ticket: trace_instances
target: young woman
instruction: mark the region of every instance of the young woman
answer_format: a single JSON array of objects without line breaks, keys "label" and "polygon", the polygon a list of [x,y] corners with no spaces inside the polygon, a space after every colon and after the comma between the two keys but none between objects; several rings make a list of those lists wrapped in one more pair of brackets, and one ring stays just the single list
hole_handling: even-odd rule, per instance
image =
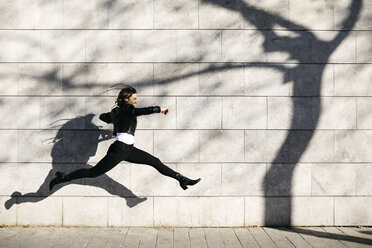
[{"label": "young woman", "polygon": [[112,123],[114,126],[114,134],[116,137],[116,141],[112,144],[111,144],[105,157],[97,163],[97,165],[88,169],[79,169],[67,175],[60,171],[55,173],[55,178],[50,181],[49,188],[51,191],[56,184],[70,181],[76,179],[88,177],[92,178],[103,174],[115,167],[119,163],[122,161],[127,161],[131,163],[147,164],[158,170],[162,174],[174,178],[179,181],[180,186],[185,190],[188,188],[187,185],[194,185],[202,179],[192,180],[174,171],[165,165],[157,158],[146,152],[139,149],[134,146],[134,136],[137,124],[137,116],[143,115],[147,115],[160,112],[165,115],[168,113],[168,108],[162,108],[158,106],[154,106],[142,108],[135,108],[133,105],[137,103],[137,92],[133,87],[125,86],[119,93],[116,102],[117,105],[111,112],[100,114],[99,119],[107,123]]}]

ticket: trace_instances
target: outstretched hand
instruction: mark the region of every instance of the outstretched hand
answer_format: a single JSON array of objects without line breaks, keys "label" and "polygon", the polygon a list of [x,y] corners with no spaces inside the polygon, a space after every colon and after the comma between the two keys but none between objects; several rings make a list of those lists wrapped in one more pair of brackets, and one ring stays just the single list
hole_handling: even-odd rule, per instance
[{"label": "outstretched hand", "polygon": [[161,113],[165,115],[167,115],[168,111],[169,112],[168,108],[165,108],[161,107]]}]

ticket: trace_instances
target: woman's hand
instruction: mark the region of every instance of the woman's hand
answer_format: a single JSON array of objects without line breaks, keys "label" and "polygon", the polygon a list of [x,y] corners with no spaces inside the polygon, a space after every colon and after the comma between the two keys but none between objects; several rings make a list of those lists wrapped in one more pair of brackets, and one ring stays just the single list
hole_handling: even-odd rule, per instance
[{"label": "woman's hand", "polygon": [[164,113],[162,114],[167,115],[168,111],[169,112],[168,108],[165,108],[161,107],[161,113]]}]

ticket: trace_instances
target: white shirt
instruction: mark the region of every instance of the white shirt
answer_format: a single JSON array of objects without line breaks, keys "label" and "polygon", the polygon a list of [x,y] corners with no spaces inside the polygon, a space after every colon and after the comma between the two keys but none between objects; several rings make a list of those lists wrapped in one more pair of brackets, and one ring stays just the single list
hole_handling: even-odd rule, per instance
[{"label": "white shirt", "polygon": [[117,133],[116,137],[116,141],[117,140],[119,141],[127,144],[130,145],[134,144],[134,136],[132,134],[126,133]]}]

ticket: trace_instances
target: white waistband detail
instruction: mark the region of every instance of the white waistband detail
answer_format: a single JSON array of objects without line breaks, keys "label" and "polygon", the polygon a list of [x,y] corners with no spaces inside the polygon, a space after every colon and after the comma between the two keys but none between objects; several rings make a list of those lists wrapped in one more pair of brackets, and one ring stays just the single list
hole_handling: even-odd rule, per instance
[{"label": "white waistband detail", "polygon": [[129,144],[129,145],[134,144],[134,136],[132,134],[126,133],[117,133],[116,137],[116,141],[117,140],[124,143]]}]

